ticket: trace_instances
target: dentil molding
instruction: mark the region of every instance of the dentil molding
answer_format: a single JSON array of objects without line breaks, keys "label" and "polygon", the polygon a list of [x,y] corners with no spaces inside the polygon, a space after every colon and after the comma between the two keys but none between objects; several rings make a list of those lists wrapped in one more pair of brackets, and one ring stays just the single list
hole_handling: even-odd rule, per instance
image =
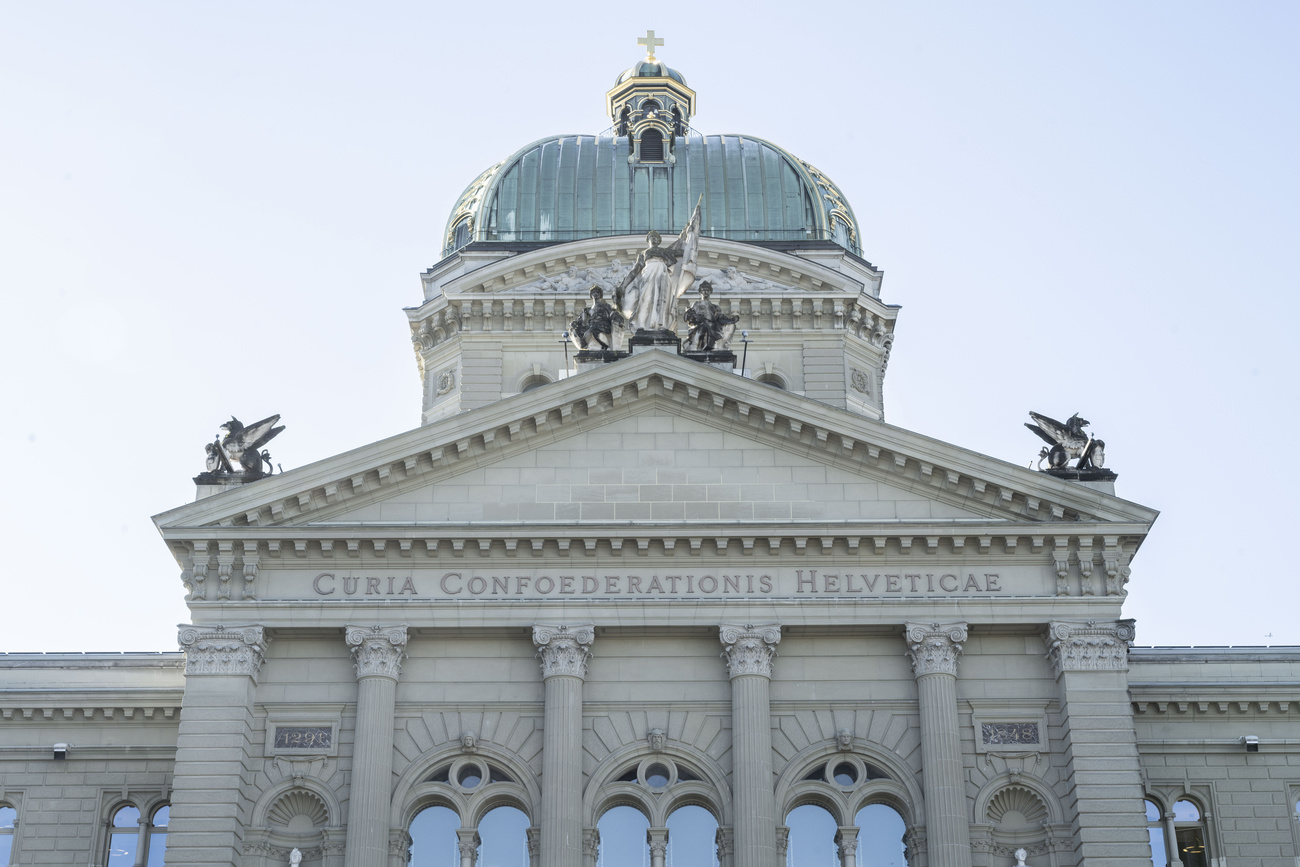
[{"label": "dentil molding", "polygon": [[915,677],[919,678],[931,674],[941,674],[956,675],[957,662],[963,651],[963,645],[967,638],[967,624],[960,622],[937,623],[906,623],[904,635]]},{"label": "dentil molding", "polygon": [[178,641],[186,657],[186,675],[241,675],[250,677],[256,682],[269,639],[261,626],[203,628],[185,624],[179,630]]},{"label": "dentil molding", "polygon": [[771,678],[773,669],[773,660],[777,654],[776,647],[781,639],[780,625],[756,626],[720,625],[720,640],[724,648],[722,655],[727,661],[729,677],[734,678],[741,675],[758,675]]},{"label": "dentil molding", "polygon": [[594,640],[594,626],[588,624],[576,626],[557,626],[535,625],[533,629],[533,641],[537,649],[536,655],[541,659],[541,666],[544,678],[561,675],[585,678],[587,670],[587,662],[591,655],[590,648]]},{"label": "dentil molding", "polygon": [[381,676],[397,680],[400,674],[402,661],[406,658],[405,648],[408,638],[406,625],[375,627],[348,626],[346,630],[346,641],[349,646],[358,678],[373,676]]},{"label": "dentil molding", "polygon": [[1128,667],[1128,650],[1135,638],[1134,621],[1130,619],[1117,621],[1053,621],[1049,623],[1047,636],[1048,656],[1056,676],[1066,671],[1126,671]]}]

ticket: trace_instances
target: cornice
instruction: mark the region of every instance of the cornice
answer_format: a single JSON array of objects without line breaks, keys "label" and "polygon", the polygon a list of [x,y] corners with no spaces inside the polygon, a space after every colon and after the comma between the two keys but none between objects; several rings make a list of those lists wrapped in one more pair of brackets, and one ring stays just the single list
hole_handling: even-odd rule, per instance
[{"label": "cornice", "polygon": [[70,689],[46,688],[0,688],[0,720],[17,723],[28,722],[135,722],[174,723],[178,720],[183,696],[183,688],[118,688],[107,687]]},{"label": "cornice", "polygon": [[569,379],[553,387],[513,396],[476,412],[462,414],[281,475],[274,476],[156,516],[155,521],[168,539],[184,538],[172,532],[177,527],[303,524],[324,519],[361,495],[387,496],[408,486],[430,483],[661,403],[678,414],[749,436],[757,442],[799,453],[834,466],[1004,520],[1051,525],[1060,523],[1121,522],[1149,525],[1159,513],[1100,492],[1012,465],[698,364],[665,352],[651,351]]}]

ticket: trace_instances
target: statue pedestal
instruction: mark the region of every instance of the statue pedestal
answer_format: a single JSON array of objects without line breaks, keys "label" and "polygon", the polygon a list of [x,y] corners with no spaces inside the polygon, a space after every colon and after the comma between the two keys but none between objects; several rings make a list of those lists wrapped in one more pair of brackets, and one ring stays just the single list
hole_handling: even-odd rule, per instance
[{"label": "statue pedestal", "polygon": [[731,372],[737,367],[737,358],[734,352],[727,350],[700,351],[685,350],[680,353],[685,358],[714,367],[725,372]]},{"label": "statue pedestal", "polygon": [[611,350],[582,350],[576,353],[575,362],[579,364],[604,363],[614,362],[631,355],[631,351],[609,349]]},{"label": "statue pedestal", "polygon": [[666,329],[648,330],[640,329],[628,341],[630,349],[632,354],[652,348],[670,349],[680,354],[681,339],[673,331]]}]

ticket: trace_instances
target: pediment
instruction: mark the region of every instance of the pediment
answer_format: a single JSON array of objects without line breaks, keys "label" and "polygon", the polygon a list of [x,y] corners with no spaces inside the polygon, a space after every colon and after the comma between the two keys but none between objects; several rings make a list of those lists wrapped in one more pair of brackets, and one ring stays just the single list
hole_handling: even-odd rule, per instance
[{"label": "pediment", "polygon": [[154,519],[167,537],[204,527],[350,528],[367,538],[383,526],[413,534],[435,527],[608,526],[647,522],[704,527],[805,527],[810,536],[851,527],[864,534],[899,530],[986,533],[998,525],[1040,525],[1044,534],[1063,524],[1113,524],[1119,532],[1144,532],[1157,512],[1099,491],[1047,476],[761,384],[654,349],[601,368],[163,513]]}]

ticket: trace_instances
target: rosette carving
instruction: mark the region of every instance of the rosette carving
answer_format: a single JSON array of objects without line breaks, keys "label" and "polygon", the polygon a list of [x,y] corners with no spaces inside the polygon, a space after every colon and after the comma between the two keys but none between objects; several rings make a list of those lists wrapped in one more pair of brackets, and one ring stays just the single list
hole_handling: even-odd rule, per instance
[{"label": "rosette carving", "polygon": [[348,626],[345,633],[346,641],[350,648],[358,678],[373,676],[383,676],[396,680],[400,674],[402,661],[406,658],[405,648],[408,639],[406,626],[368,627]]},{"label": "rosette carving", "polygon": [[533,629],[533,641],[537,649],[536,655],[541,659],[541,666],[544,678],[561,675],[585,678],[588,660],[592,654],[590,648],[594,640],[594,629],[593,625],[569,626],[553,626],[535,625]]},{"label": "rosette carving", "polygon": [[1128,667],[1128,650],[1135,636],[1133,619],[1107,622],[1087,621],[1052,621],[1049,625],[1046,641],[1048,648],[1047,654],[1056,675],[1064,671],[1125,671]]},{"label": "rosette carving", "polygon": [[721,655],[726,659],[730,678],[742,675],[759,675],[770,678],[773,670],[773,661],[777,653],[776,647],[781,639],[780,625],[756,626],[721,625],[720,630],[720,640],[724,648]]},{"label": "rosette carving", "polygon": [[925,675],[938,673],[956,675],[957,662],[963,650],[963,645],[967,637],[967,624],[960,622],[922,624],[909,622],[905,627],[905,638],[908,647],[907,654],[910,658],[915,676],[919,678]]},{"label": "rosette carving", "polygon": [[260,626],[205,628],[186,624],[179,629],[178,641],[186,657],[186,675],[245,675],[256,681],[269,640]]}]

